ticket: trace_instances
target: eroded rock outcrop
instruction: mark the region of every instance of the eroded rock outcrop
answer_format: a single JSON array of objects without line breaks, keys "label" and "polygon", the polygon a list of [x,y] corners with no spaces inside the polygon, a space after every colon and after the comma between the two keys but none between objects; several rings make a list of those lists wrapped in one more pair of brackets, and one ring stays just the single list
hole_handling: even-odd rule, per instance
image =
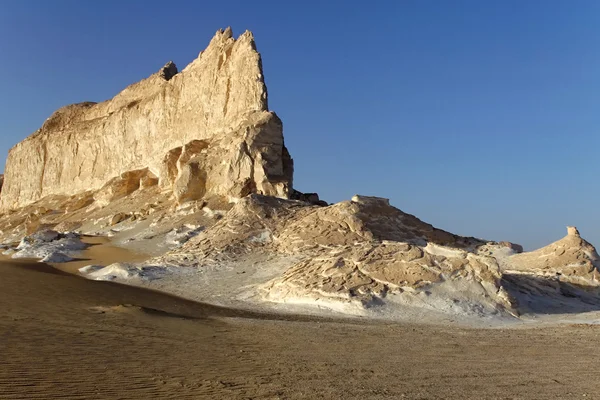
[{"label": "eroded rock outcrop", "polygon": [[213,264],[243,269],[248,259],[264,253],[275,264],[279,258],[289,260],[288,268],[282,275],[264,283],[261,288],[266,299],[276,302],[315,302],[329,306],[333,304],[345,304],[366,307],[379,304],[390,295],[396,294],[411,298],[428,296],[436,288],[454,288],[454,295],[443,298],[448,307],[458,307],[469,313],[473,307],[494,313],[512,309],[511,299],[502,289],[500,267],[494,258],[476,253],[476,249],[486,243],[478,239],[458,236],[438,229],[390,205],[387,199],[355,195],[352,200],[325,207],[308,205],[304,202],[252,195],[238,202],[223,218],[178,249],[151,261],[151,265],[208,266]]},{"label": "eroded rock outcrop", "polygon": [[549,245],[537,250],[511,256],[508,268],[513,271],[556,277],[576,283],[600,285],[600,257],[593,245],[582,238],[576,227],[567,227],[567,236]]},{"label": "eroded rock outcrop", "polygon": [[[17,145],[9,152],[5,173],[5,184],[0,196],[0,209],[15,209],[51,195],[72,195],[86,191],[102,190],[101,201],[105,202],[137,188],[158,183],[165,189],[174,188],[177,201],[194,200],[204,196],[212,196],[230,200],[256,193],[287,198],[291,190],[293,169],[292,160],[284,144],[281,121],[274,113],[269,111],[260,55],[256,50],[252,33],[246,32],[235,40],[230,29],[216,33],[209,45],[196,59],[180,72],[173,62],[169,62],[155,74],[126,88],[112,99],[98,104],[89,102],[66,106],[55,112],[38,131]],[[148,171],[142,183],[137,177],[139,171]],[[203,143],[200,150],[196,143]]]},{"label": "eroded rock outcrop", "polygon": [[279,271],[255,287],[264,299],[277,303],[309,304],[342,310],[364,310],[389,304],[399,304],[462,315],[518,315],[532,311],[541,312],[551,305],[560,305],[552,312],[561,312],[570,299],[584,299],[569,305],[568,311],[600,307],[600,294],[598,280],[598,255],[594,247],[580,237],[576,229],[570,228],[566,237],[542,249],[519,254],[520,246],[505,242],[496,243],[452,234],[434,227],[390,205],[387,199],[365,196],[355,196],[350,200],[323,207],[316,206],[301,200],[288,200],[252,195],[241,200],[219,220],[179,248],[148,262],[150,266],[169,266],[245,271],[251,263],[260,263],[268,271]]}]

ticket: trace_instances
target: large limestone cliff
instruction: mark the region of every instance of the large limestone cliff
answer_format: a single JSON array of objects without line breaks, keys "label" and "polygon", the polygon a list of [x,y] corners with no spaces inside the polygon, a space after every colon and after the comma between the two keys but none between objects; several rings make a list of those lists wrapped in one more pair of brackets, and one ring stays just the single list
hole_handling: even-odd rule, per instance
[{"label": "large limestone cliff", "polygon": [[112,99],[101,103],[83,103],[67,106],[56,111],[38,131],[11,149],[8,156],[0,202],[0,209],[18,208],[50,195],[68,195],[102,188],[108,182],[134,176],[143,178],[145,182],[156,182],[165,188],[172,188],[178,201],[192,200],[208,196],[214,196],[229,200],[256,193],[287,198],[291,190],[293,167],[289,154],[284,146],[281,121],[268,107],[260,55],[257,51],[252,34],[247,31],[236,40],[229,29],[217,32],[207,48],[180,73],[171,61],[157,73],[126,88]]}]

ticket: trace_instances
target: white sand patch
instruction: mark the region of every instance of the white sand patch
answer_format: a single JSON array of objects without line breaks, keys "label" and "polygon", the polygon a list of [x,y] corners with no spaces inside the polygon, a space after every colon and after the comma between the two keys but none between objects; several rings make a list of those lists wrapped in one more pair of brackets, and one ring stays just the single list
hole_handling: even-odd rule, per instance
[{"label": "white sand patch", "polygon": [[16,252],[12,254],[12,258],[30,258],[39,259],[43,262],[62,263],[70,261],[83,250],[89,246],[82,242],[79,235],[75,233],[68,233],[64,234],[54,231],[48,230],[35,233],[22,239],[16,248]]},{"label": "white sand patch", "polygon": [[90,279],[97,280],[113,281],[114,280],[139,280],[150,281],[160,279],[171,273],[170,268],[154,266],[147,266],[124,263],[117,263],[101,268],[85,267],[79,270],[84,276]]},{"label": "white sand patch", "polygon": [[322,312],[326,314],[332,312],[350,316],[369,316],[369,311],[363,305],[357,302],[345,301],[344,302],[337,299],[301,297],[285,296],[277,299],[277,296],[268,297],[272,303],[278,303],[277,308],[284,311],[287,307],[288,312],[293,312],[300,307],[305,310],[310,309],[314,312]]}]

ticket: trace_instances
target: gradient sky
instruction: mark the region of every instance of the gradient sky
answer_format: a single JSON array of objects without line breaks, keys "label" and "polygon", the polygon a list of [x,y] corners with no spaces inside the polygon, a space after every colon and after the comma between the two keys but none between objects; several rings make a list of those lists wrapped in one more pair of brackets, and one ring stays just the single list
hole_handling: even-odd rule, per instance
[{"label": "gradient sky", "polygon": [[170,59],[181,69],[198,55],[218,28],[232,26],[235,36],[252,29],[263,58],[270,107],[283,119],[286,143],[296,163],[295,187],[302,191],[318,192],[326,201],[337,202],[358,193],[388,197],[395,206],[441,228],[459,234],[520,243],[530,250],[565,236],[565,225],[576,225],[586,239],[600,246],[600,222],[597,154],[600,142],[600,1],[444,1],[188,1],[0,1],[0,162],[3,166],[8,149],[37,129],[54,110],[69,103],[107,100],[128,85],[155,72]]}]

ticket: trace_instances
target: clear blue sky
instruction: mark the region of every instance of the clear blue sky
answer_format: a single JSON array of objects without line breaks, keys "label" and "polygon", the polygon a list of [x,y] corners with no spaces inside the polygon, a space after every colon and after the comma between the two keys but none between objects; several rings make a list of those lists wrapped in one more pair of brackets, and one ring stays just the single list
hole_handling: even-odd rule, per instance
[{"label": "clear blue sky", "polygon": [[37,129],[56,108],[73,102],[108,100],[124,87],[158,70],[167,60],[174,60],[181,69],[203,49],[218,28],[231,25],[236,35],[252,29],[262,56],[272,109],[283,118],[286,142],[296,162],[296,187],[303,191],[317,191],[327,202],[346,200],[356,193],[389,197],[395,206],[441,228],[460,234],[521,243],[531,250],[564,236],[566,224],[577,225],[588,240],[600,246],[598,163],[600,111],[600,1],[478,1],[226,1],[14,1],[0,0],[0,163],[10,147]]}]

